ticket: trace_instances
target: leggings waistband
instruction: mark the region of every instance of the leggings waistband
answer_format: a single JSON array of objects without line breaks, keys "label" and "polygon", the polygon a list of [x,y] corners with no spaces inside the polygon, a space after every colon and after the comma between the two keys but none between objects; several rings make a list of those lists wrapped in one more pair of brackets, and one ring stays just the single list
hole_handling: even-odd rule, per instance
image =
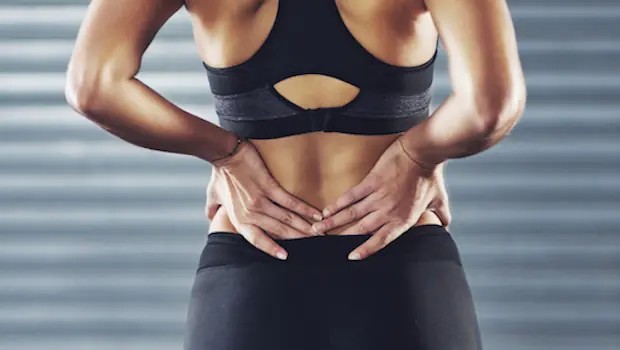
[{"label": "leggings waistband", "polygon": [[461,258],[457,247],[451,235],[444,227],[434,224],[428,224],[410,228],[400,236],[378,252],[360,261],[351,261],[347,259],[348,254],[354,249],[373,235],[369,234],[347,235],[329,235],[290,239],[275,239],[288,253],[288,259],[283,261],[266,254],[250,244],[242,235],[236,233],[220,231],[215,231],[208,234],[207,242],[203,249],[199,260],[198,269],[217,266],[233,266],[259,262],[279,264],[303,264],[344,263],[349,264],[402,259],[409,261],[436,260],[450,260],[461,266]]}]

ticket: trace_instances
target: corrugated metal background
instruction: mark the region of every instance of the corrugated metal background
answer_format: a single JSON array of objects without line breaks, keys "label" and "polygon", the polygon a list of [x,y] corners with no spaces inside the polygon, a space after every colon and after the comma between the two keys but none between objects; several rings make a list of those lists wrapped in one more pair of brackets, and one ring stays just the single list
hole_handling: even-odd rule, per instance
[{"label": "corrugated metal background", "polygon": [[[64,71],[87,2],[82,0],[1,0],[0,5],[0,349],[180,349],[190,284],[208,223],[202,215],[205,188],[210,174],[209,164],[187,157],[144,150],[118,140],[68,109],[63,96]],[[452,231],[460,247],[477,306],[486,349],[604,350],[620,349],[620,95],[620,4],[616,1],[512,0],[511,4],[529,87],[529,106],[517,129],[499,145],[483,154],[450,163],[447,176],[455,218]],[[182,10],[166,25],[146,55],[141,78],[174,102],[214,122],[208,83],[194,49],[187,15]],[[440,56],[434,100],[439,103],[449,90],[445,57]]]}]

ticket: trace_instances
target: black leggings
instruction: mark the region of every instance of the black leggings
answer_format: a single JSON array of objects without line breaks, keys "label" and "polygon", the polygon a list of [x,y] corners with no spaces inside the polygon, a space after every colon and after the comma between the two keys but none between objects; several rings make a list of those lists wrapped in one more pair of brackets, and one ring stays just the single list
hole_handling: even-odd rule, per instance
[{"label": "black leggings", "polygon": [[323,236],[278,241],[288,252],[288,260],[280,261],[251,246],[241,235],[227,232],[211,232],[200,257],[188,309],[184,350],[448,350],[482,350],[480,333],[471,292],[462,266],[459,252],[451,234],[438,224],[413,227],[382,250],[366,259],[359,261],[347,261],[347,254],[371,235]]}]

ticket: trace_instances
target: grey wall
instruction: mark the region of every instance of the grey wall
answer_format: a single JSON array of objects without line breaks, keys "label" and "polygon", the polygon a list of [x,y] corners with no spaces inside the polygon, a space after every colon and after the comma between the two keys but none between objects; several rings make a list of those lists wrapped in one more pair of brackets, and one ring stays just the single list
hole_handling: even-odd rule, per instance
[{"label": "grey wall", "polygon": [[[187,157],[149,151],[121,142],[68,109],[63,96],[64,71],[86,0],[1,0],[0,5],[0,349],[41,349],[53,350],[92,349],[180,349],[190,282],[209,222],[202,215],[205,188],[211,172],[208,164]],[[450,162],[447,177],[455,219],[451,230],[460,248],[477,305],[486,349],[604,350],[620,349],[620,176],[620,3],[616,1],[511,0],[529,91],[529,104],[524,117],[514,132],[497,147],[471,158]],[[146,55],[141,78],[179,105],[214,122],[208,83],[194,50],[187,16],[181,11],[162,31]],[[435,87],[435,102],[439,103],[449,90],[445,56],[440,56]]]}]

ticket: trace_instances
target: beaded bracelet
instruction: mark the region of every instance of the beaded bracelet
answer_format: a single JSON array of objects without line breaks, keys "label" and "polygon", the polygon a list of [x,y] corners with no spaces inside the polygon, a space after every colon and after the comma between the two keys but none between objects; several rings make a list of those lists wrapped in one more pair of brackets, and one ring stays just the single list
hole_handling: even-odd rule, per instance
[{"label": "beaded bracelet", "polygon": [[226,156],[213,160],[210,161],[213,162],[225,159],[233,156],[237,152],[239,147],[241,143],[245,141],[245,140],[246,139],[238,137],[234,149],[229,153]]}]

